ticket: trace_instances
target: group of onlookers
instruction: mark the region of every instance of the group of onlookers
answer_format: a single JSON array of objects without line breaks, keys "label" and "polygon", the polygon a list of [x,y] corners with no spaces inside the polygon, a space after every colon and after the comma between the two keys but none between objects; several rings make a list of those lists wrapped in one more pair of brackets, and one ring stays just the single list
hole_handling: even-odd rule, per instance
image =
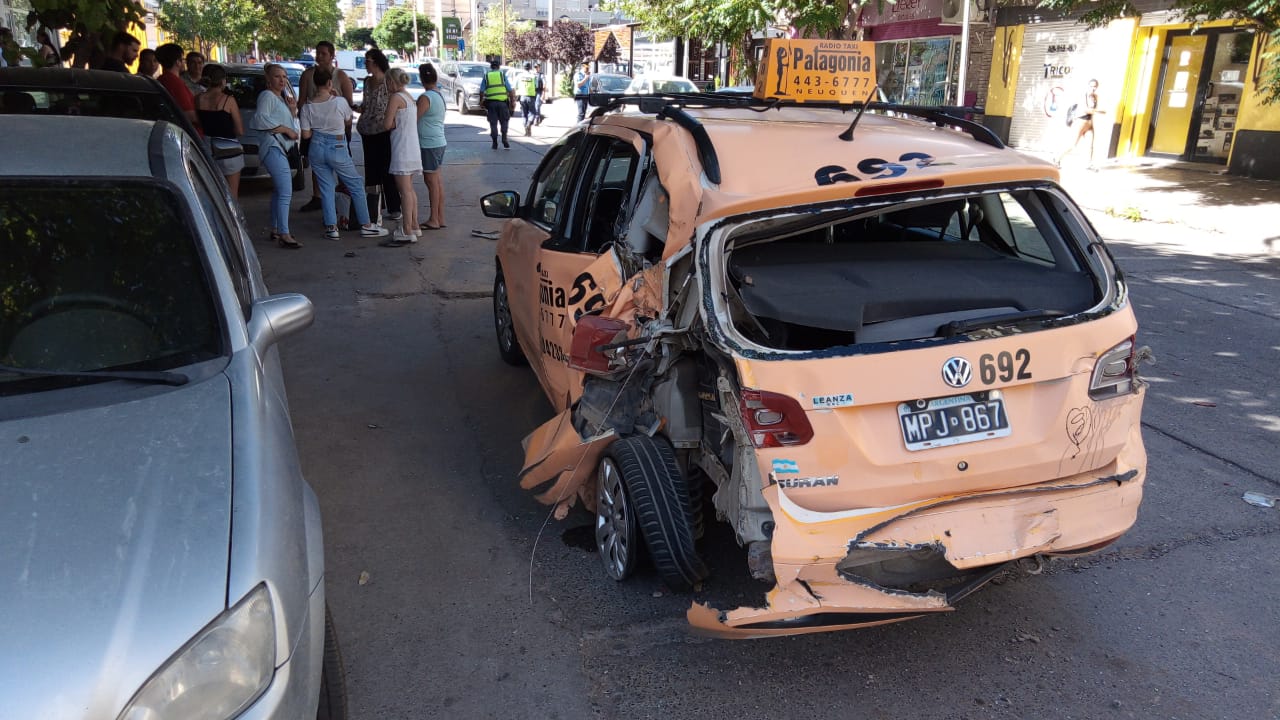
[{"label": "group of onlookers", "polygon": [[[296,99],[283,66],[270,62],[263,67],[266,89],[259,94],[248,132],[257,136],[259,164],[272,179],[271,239],[284,249],[303,246],[292,234],[289,221],[294,169],[301,173],[301,156],[305,153],[312,167],[313,195],[300,211],[321,210],[325,238],[340,238],[336,197],[340,190],[351,199],[352,212],[363,237],[390,237],[382,244],[396,246],[414,242],[427,230],[445,228],[441,171],[446,145],[444,129],[445,99],[437,89],[437,69],[428,62],[418,68],[425,91],[416,101],[405,90],[411,79],[403,69],[390,67],[386,54],[375,48],[366,53],[367,71],[362,106],[354,106],[352,79],[335,65],[336,49],[325,40],[316,46],[315,63],[302,74]],[[227,69],[173,43],[144,50],[138,38],[124,31],[116,34],[94,68],[125,73],[137,62],[136,74],[154,78],[169,92],[178,108],[209,143],[212,154],[236,198],[245,162],[239,139],[246,134],[245,120],[227,83]],[[349,146],[355,109],[361,111],[357,125],[364,147],[366,178],[361,178],[354,165]],[[420,223],[413,177],[423,173],[431,214]],[[378,223],[383,217],[399,224],[391,234]]]}]

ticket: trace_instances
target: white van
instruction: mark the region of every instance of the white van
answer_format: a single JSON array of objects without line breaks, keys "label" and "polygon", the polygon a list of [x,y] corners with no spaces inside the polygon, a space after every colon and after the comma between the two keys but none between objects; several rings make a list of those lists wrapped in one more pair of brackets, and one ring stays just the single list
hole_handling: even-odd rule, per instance
[{"label": "white van", "polygon": [[343,70],[355,81],[361,80],[368,74],[365,65],[365,51],[361,50],[337,50],[335,60],[338,68]]}]

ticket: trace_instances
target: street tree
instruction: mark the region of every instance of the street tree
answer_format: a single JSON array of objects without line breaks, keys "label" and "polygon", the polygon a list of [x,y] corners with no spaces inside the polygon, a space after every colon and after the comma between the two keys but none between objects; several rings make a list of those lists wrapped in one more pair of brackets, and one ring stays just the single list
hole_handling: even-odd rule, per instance
[{"label": "street tree", "polygon": [[484,14],[476,34],[476,48],[479,53],[488,56],[502,56],[504,49],[504,40],[508,31],[524,32],[532,29],[534,22],[524,20],[515,9],[507,7],[505,13],[505,25],[503,7],[501,3],[489,7]]},{"label": "street tree", "polygon": [[737,46],[735,70],[740,80],[755,78],[756,62],[751,47],[753,33],[777,28],[781,24],[796,28],[806,35],[834,39],[848,38],[855,12],[865,3],[861,0],[606,0],[604,7],[633,18],[643,26],[646,32],[657,39],[668,39],[676,37],[695,38],[712,43],[724,42]]},{"label": "street tree", "polygon": [[593,55],[594,49],[594,43],[592,33],[579,23],[566,21],[552,23],[547,43],[549,59],[562,65],[573,66],[585,61]]},{"label": "street tree", "polygon": [[523,60],[545,62],[550,59],[548,42],[550,34],[548,28],[539,26],[526,29],[514,28],[508,30],[506,39],[507,53],[510,58]]},{"label": "street tree", "polygon": [[264,20],[261,8],[251,0],[164,0],[160,6],[158,21],[161,28],[175,36],[179,43],[189,48],[198,48],[207,55],[216,44],[234,47],[245,47],[252,43],[254,32]]},{"label": "street tree", "polygon": [[[1258,82],[1264,103],[1268,105],[1280,102],[1280,0],[1173,0],[1171,9],[1197,29],[1204,22],[1216,20],[1231,20],[1243,28],[1251,28],[1256,36],[1254,43],[1260,54],[1258,62],[1266,64]],[[1140,14],[1130,0],[1042,0],[1042,6],[1065,11],[1087,8],[1080,20],[1091,27],[1099,27],[1121,17],[1135,17]]]},{"label": "street tree", "polygon": [[[66,29],[70,35],[62,50],[62,58],[69,61],[73,67],[87,67],[106,52],[105,45],[116,32],[142,25],[147,12],[139,0],[31,0],[25,24],[29,32],[41,26],[55,31]],[[33,64],[41,64],[39,53],[33,48],[20,51],[32,60]]]},{"label": "street tree", "polygon": [[[388,9],[373,32],[373,37],[381,48],[400,51],[411,51],[416,52],[414,32],[414,11],[408,6],[396,6]],[[419,47],[429,45],[435,32],[435,26],[426,15],[417,14],[418,42]]]},{"label": "street tree", "polygon": [[342,17],[342,27],[344,31],[364,26],[366,13],[365,8],[361,5],[354,5],[344,13]]},{"label": "street tree", "polygon": [[258,31],[258,41],[261,48],[293,57],[322,40],[332,41],[336,38],[340,15],[336,3],[331,0],[257,0],[263,12],[263,21]]},{"label": "street tree", "polygon": [[357,50],[363,50],[367,47],[376,44],[373,34],[373,29],[369,28],[352,26],[348,28],[342,35],[337,43],[342,49]]}]

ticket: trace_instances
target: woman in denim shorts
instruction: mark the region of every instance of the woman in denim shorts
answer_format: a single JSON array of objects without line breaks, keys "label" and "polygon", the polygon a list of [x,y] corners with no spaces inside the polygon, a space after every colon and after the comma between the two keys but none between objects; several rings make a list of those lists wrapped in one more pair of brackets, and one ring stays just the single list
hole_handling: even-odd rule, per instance
[{"label": "woman in denim shorts", "polygon": [[420,224],[420,228],[433,230],[445,227],[443,201],[443,184],[440,170],[445,156],[446,144],[444,125],[446,106],[445,97],[435,88],[439,78],[433,64],[425,63],[419,66],[419,77],[426,90],[417,100],[418,134],[424,178],[428,193],[430,212],[428,219]]}]

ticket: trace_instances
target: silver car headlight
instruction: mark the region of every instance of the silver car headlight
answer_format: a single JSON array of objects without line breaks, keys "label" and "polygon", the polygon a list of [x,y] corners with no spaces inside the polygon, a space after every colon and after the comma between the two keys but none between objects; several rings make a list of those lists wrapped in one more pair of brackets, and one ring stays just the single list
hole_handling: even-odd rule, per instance
[{"label": "silver car headlight", "polygon": [[260,585],[203,629],[165,663],[142,687],[120,715],[120,720],[158,720],[162,718],[182,718],[186,720],[223,720],[237,716],[266,690],[274,676],[276,639],[272,601],[266,585]]}]

